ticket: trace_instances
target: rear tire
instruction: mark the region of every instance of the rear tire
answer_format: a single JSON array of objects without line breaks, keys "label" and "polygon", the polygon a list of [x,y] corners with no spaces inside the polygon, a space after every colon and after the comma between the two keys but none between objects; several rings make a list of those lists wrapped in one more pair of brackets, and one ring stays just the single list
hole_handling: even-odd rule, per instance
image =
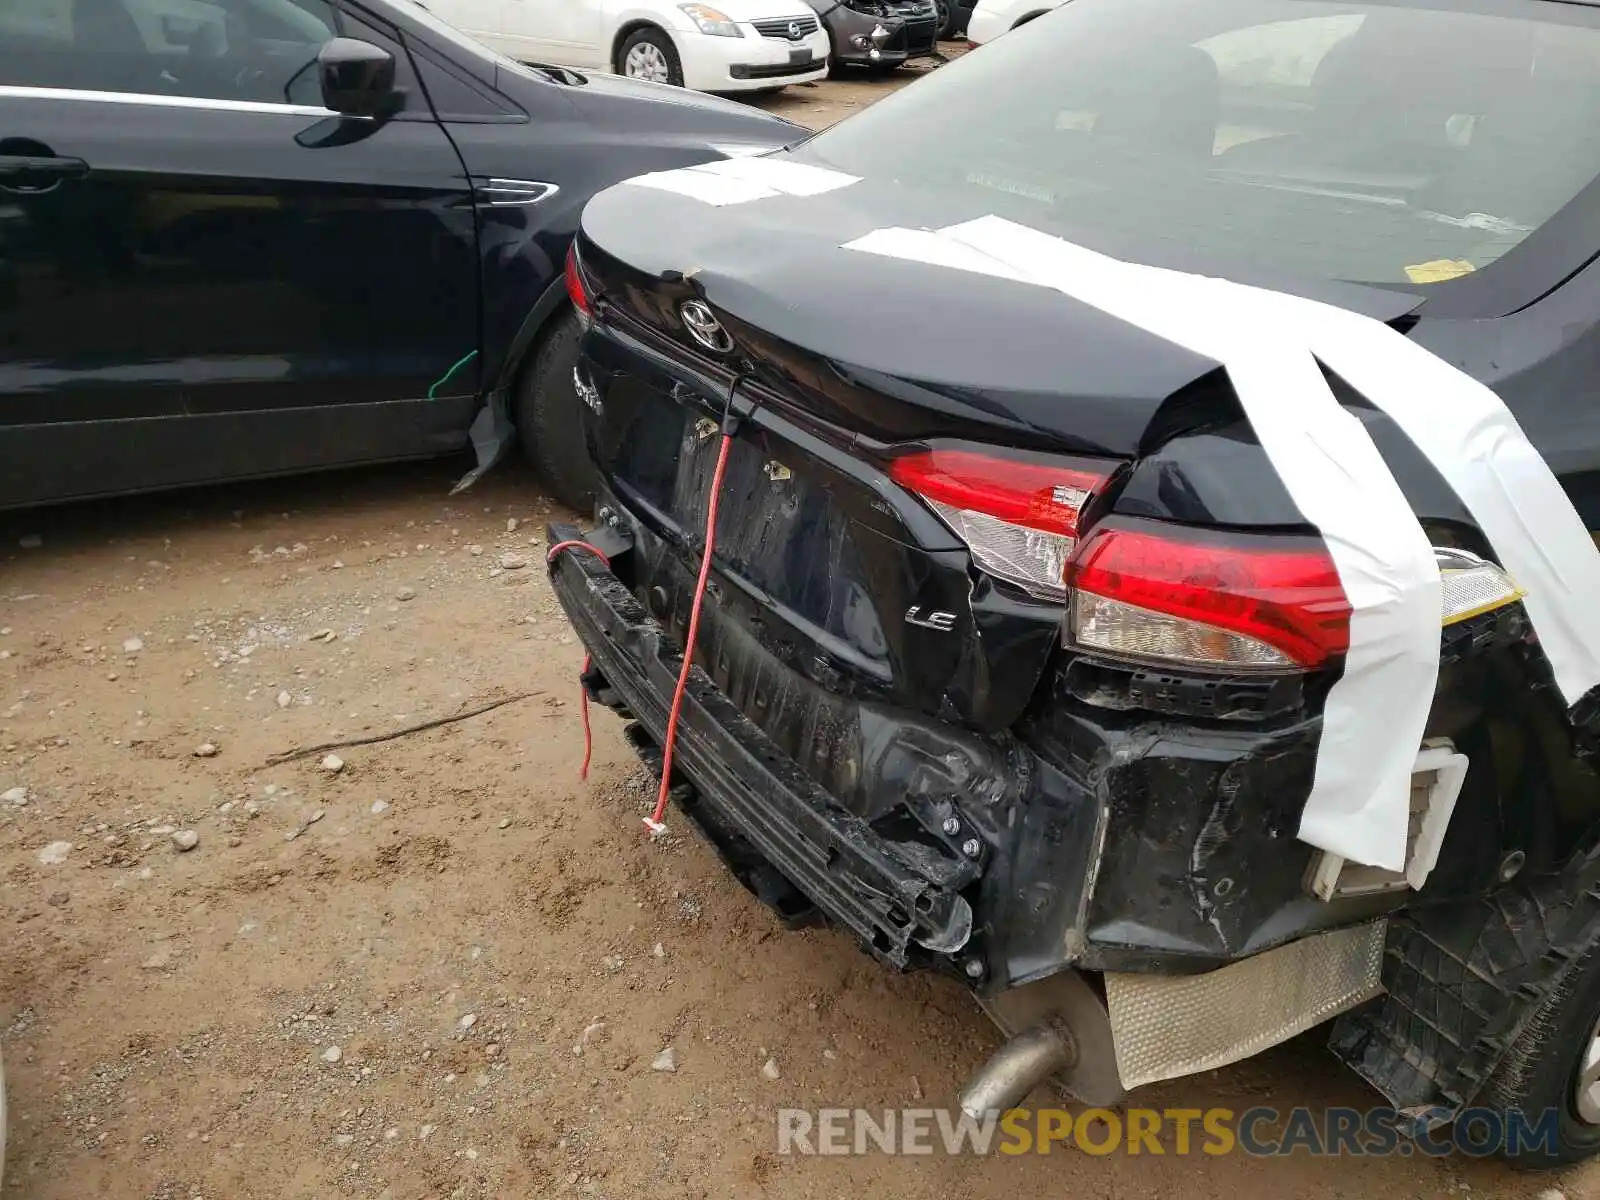
[{"label": "rear tire", "polygon": [[568,308],[552,319],[541,334],[528,365],[518,381],[514,416],[522,449],[556,500],[585,517],[592,513],[596,495],[597,479],[581,426],[583,405],[572,380],[581,332],[576,315]]},{"label": "rear tire", "polygon": [[638,29],[628,36],[618,49],[614,66],[619,75],[683,87],[684,83],[681,61],[669,35],[658,28],[651,26]]},{"label": "rear tire", "polygon": [[[1570,1165],[1600,1153],[1600,1115],[1591,1104],[1587,1116],[1579,1112],[1578,1085],[1587,1058],[1600,1049],[1596,1036],[1600,1015],[1600,950],[1591,949],[1543,1006],[1512,1045],[1472,1106],[1498,1110],[1504,1117],[1519,1109],[1526,1121],[1536,1124],[1544,1112],[1558,1114],[1551,1143],[1523,1149],[1513,1156],[1504,1145],[1495,1148],[1517,1168],[1542,1170]],[[1600,1100],[1600,1092],[1590,1094]]]}]

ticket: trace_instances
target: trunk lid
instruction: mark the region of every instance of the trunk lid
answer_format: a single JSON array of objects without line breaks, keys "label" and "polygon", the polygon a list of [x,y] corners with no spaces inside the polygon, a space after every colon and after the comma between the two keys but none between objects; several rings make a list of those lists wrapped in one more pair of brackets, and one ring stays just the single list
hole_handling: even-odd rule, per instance
[{"label": "trunk lid", "polygon": [[[1139,452],[1145,432],[1168,398],[1217,368],[1217,364],[1044,287],[852,251],[843,245],[881,227],[936,228],[985,215],[947,197],[865,179],[819,196],[777,195],[750,203],[713,204],[667,191],[626,184],[597,195],[583,215],[587,260],[602,278],[615,268],[627,277],[624,303],[632,315],[679,345],[690,346],[676,306],[698,294],[715,309],[759,374],[781,389],[794,391],[817,415],[882,441],[984,431],[990,439],[1077,452],[1129,455]],[[1279,279],[1231,272],[1235,278],[1335,303],[1384,321],[1402,318],[1421,302],[1415,294],[1356,285]],[[1200,269],[1205,265],[1169,256],[1158,264]]]},{"label": "trunk lid", "polygon": [[[601,298],[600,323],[585,343],[584,364],[598,395],[597,448],[601,472],[630,515],[648,528],[655,552],[636,566],[630,584],[659,621],[684,637],[722,416],[732,409],[742,415],[722,493],[715,571],[703,618],[705,667],[740,708],[783,745],[794,730],[809,747],[832,716],[826,707],[796,698],[795,676],[847,700],[895,705],[991,734],[1010,729],[1026,709],[1061,638],[1062,606],[973,570],[967,547],[926,504],[890,480],[889,465],[901,453],[936,442],[956,442],[1085,459],[1124,480],[1131,464],[1187,430],[1238,420],[1217,364],[1053,291],[1004,279],[848,251],[843,244],[881,226],[938,227],[979,216],[922,193],[861,181],[827,193],[719,205],[647,186],[622,185],[590,202],[579,243],[584,272]],[[1389,321],[1415,308],[1416,295],[1324,284],[1313,294]],[[703,304],[732,337],[736,353],[716,353],[697,342],[681,313],[690,300]],[[1256,464],[1264,524],[1303,525],[1262,456]],[[1179,463],[1152,490],[1189,487]]]}]

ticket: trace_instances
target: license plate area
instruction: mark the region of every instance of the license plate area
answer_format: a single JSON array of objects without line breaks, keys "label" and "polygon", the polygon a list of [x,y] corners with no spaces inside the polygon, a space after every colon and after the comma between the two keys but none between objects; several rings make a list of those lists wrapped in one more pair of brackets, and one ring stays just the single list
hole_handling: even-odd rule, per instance
[{"label": "license plate area", "polygon": [[[769,430],[747,420],[732,443],[721,489],[716,537],[716,562],[720,578],[736,577],[748,590],[766,594],[779,612],[850,648],[850,653],[864,661],[882,662],[888,646],[866,580],[868,571],[858,542],[861,532],[805,452]],[[701,411],[690,410],[652,388],[636,388],[625,406],[607,397],[608,439],[618,452],[611,468],[617,482],[665,516],[691,550],[676,553],[691,583],[704,539],[711,484],[722,439],[718,421]],[[639,579],[635,583],[675,590],[676,582]],[[715,586],[709,603],[717,603]]]},{"label": "license plate area", "polygon": [[[719,502],[716,555],[724,567],[804,617],[826,627],[840,600],[835,591],[854,575],[848,518],[832,503],[829,491],[806,478],[801,452],[769,434],[747,425],[731,446]],[[721,435],[717,422],[702,416],[685,421],[671,515],[697,545],[702,540]]]}]

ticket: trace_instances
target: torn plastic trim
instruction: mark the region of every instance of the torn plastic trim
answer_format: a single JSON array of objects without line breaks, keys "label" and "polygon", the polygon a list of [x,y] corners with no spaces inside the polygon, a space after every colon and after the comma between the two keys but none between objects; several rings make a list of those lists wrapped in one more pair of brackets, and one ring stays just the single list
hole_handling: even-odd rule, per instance
[{"label": "torn plastic trim", "polygon": [[1446,739],[1438,744],[1428,744],[1418,755],[1414,771],[1406,866],[1403,873],[1349,864],[1342,857],[1323,851],[1314,856],[1307,873],[1307,890],[1324,901],[1351,896],[1406,889],[1420,891],[1435,866],[1470,764]]},{"label": "torn plastic trim", "polygon": [[1377,1003],[1343,1015],[1334,1026],[1329,1043],[1333,1053],[1384,1095],[1395,1108],[1415,1113],[1419,1128],[1432,1128],[1452,1120],[1474,1101],[1524,1031],[1600,942],[1600,845],[1589,839],[1557,873],[1516,880],[1487,895],[1464,903],[1418,907],[1390,919],[1383,965],[1383,996]]},{"label": "torn plastic trim", "polygon": [[515,427],[509,416],[507,396],[504,391],[497,390],[491,394],[472,422],[469,435],[476,458],[476,465],[470,470],[451,488],[449,495],[456,495],[467,490],[503,459],[515,439]]}]

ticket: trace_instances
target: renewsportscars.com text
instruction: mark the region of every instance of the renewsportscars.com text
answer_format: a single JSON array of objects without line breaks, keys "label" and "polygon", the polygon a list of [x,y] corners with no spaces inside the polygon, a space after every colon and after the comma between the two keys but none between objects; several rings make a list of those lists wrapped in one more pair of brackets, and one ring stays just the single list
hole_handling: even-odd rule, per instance
[{"label": "renewsportscars.com text", "polygon": [[1555,1109],[1529,1115],[1516,1110],[1467,1109],[1450,1124],[1445,1113],[1402,1114],[1391,1108],[1280,1109],[1256,1107],[1238,1111],[1225,1108],[1015,1109],[975,1119],[957,1110],[940,1108],[866,1109],[780,1109],[777,1114],[777,1149],[779,1154],[809,1156],[1046,1154],[1069,1147],[1088,1154],[1288,1156],[1487,1155],[1549,1152],[1554,1149],[1559,1115]]}]

